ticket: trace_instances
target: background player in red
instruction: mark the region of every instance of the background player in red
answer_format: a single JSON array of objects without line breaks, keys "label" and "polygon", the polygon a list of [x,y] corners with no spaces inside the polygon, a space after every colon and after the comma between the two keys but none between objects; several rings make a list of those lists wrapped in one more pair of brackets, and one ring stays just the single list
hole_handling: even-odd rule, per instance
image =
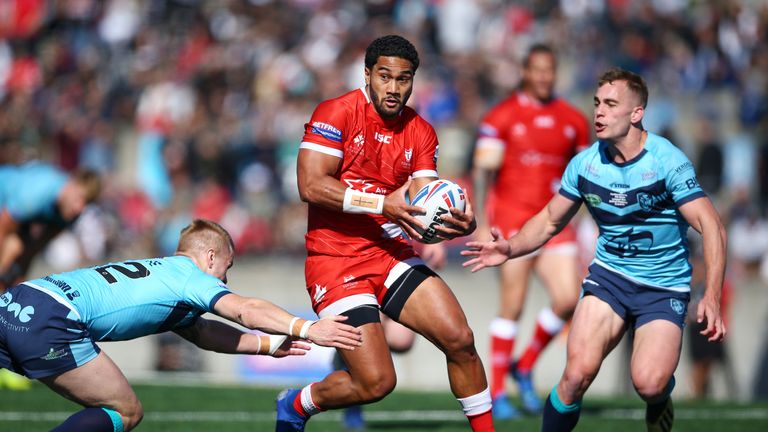
[{"label": "background player in red", "polygon": [[[350,317],[347,323],[359,327],[363,334],[363,344],[352,354],[340,352],[349,371],[335,371],[322,380],[299,390],[287,390],[278,397],[276,431],[302,431],[309,416],[324,410],[377,401],[392,391],[396,383],[395,370],[379,316],[379,311],[426,337],[445,353],[450,384],[474,431],[492,431],[491,400],[481,360],[474,346],[473,335],[458,301],[444,281],[425,265],[402,234],[404,230],[411,238],[421,238],[411,225],[419,224],[412,215],[422,209],[406,204],[404,197],[407,190],[413,197],[420,187],[437,178],[437,138],[433,128],[405,103],[412,93],[414,76],[419,64],[418,54],[411,43],[399,36],[384,36],[372,42],[365,53],[365,87],[319,104],[306,127],[298,158],[298,183],[301,198],[310,204],[306,244],[308,255],[305,268],[307,286],[314,309],[321,317],[337,313]],[[453,229],[442,228],[440,236],[450,238],[470,234],[476,227],[470,204],[464,212],[454,209],[446,220],[456,225]]]},{"label": "background player in red", "polygon": [[[474,173],[480,235],[489,238],[490,227],[497,227],[506,239],[517,232],[525,222],[542,208],[557,190],[563,170],[573,155],[588,145],[588,125],[585,116],[564,100],[555,96],[556,58],[551,48],[538,43],[531,48],[524,59],[521,87],[490,110],[482,120],[474,157]],[[500,269],[501,300],[498,315],[491,323],[491,389],[495,418],[511,418],[518,415],[517,411],[508,401],[504,385],[508,371],[517,381],[525,410],[537,414],[543,406],[533,387],[531,372],[539,354],[560,330],[573,313],[579,294],[579,284],[576,236],[573,228],[568,226],[538,253],[508,261]],[[518,323],[525,300],[530,274],[534,269],[546,287],[552,303],[539,312],[531,341],[519,360],[511,362]]]}]

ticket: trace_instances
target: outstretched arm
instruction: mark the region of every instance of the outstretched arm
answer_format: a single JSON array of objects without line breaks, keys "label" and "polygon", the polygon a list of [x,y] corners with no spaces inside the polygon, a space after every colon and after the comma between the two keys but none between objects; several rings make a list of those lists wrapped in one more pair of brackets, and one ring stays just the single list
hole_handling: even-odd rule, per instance
[{"label": "outstretched arm", "polygon": [[539,248],[564,228],[579,209],[581,202],[569,199],[557,193],[544,208],[527,222],[518,233],[507,240],[501,237],[499,232],[495,229],[491,230],[493,241],[479,242],[475,241],[467,243],[468,249],[461,251],[462,255],[472,257],[463,264],[464,267],[471,267],[473,273],[486,267],[497,266],[509,259],[529,254]]},{"label": "outstretched arm", "polygon": [[194,325],[173,330],[173,331],[202,349],[222,353],[235,354],[270,355],[274,357],[283,357],[291,355],[304,355],[311,347],[308,343],[283,337],[273,336],[261,336],[245,332],[221,321],[198,318]]},{"label": "outstretched arm", "polygon": [[268,301],[229,293],[217,301],[214,307],[214,313],[233,322],[237,323],[249,329],[257,329],[272,334],[284,334],[290,336],[299,336],[319,345],[351,350],[361,345],[361,331],[354,327],[343,323],[347,318],[343,316],[333,316],[313,322],[299,319],[278,306]]},{"label": "outstretched arm", "polygon": [[726,330],[721,316],[720,305],[726,258],[726,232],[717,212],[709,199],[705,197],[693,200],[679,207],[680,212],[689,224],[702,235],[704,262],[706,270],[705,293],[697,308],[697,319],[699,323],[706,321],[707,327],[700,334],[707,336],[709,341],[713,342],[723,340]]}]

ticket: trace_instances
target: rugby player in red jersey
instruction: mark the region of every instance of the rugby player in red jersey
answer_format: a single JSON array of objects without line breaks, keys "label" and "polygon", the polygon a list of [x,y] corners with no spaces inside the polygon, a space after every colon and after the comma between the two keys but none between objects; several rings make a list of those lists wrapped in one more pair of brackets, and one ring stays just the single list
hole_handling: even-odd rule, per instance
[{"label": "rugby player in red jersey", "polygon": [[[551,48],[538,43],[531,47],[524,60],[522,83],[519,89],[493,107],[482,119],[474,157],[474,173],[478,206],[479,235],[490,238],[490,227],[496,227],[506,239],[515,233],[548,202],[557,190],[565,166],[574,154],[588,145],[589,126],[584,115],[564,100],[555,96],[556,58]],[[491,322],[491,383],[494,417],[508,419],[519,415],[507,398],[504,384],[508,371],[517,382],[524,407],[529,413],[539,413],[542,404],[533,387],[531,372],[540,353],[560,330],[573,313],[579,294],[579,284],[576,235],[572,227],[568,226],[536,253],[508,261],[500,269],[500,297],[498,316]],[[530,275],[534,269],[546,287],[552,303],[539,312],[533,336],[519,360],[511,361],[518,324],[525,301]]]},{"label": "rugby player in red jersey", "polygon": [[[321,103],[306,126],[298,157],[298,184],[300,195],[310,206],[306,245],[308,254],[305,270],[307,288],[315,311],[322,317],[333,314],[349,316],[347,323],[359,327],[363,334],[363,344],[353,352],[339,352],[349,369],[333,372],[320,381],[299,389],[285,391],[278,397],[276,431],[302,431],[309,416],[325,410],[378,401],[392,391],[396,383],[395,370],[379,316],[379,311],[425,337],[445,353],[450,384],[474,431],[493,431],[490,394],[481,361],[474,345],[473,333],[457,300],[445,282],[424,264],[403,235],[421,238],[412,226],[418,224],[412,214],[422,210],[406,203],[404,196],[407,190],[413,197],[420,188],[438,177],[436,169],[438,141],[433,128],[406,104],[412,91],[414,76],[419,64],[418,54],[411,43],[399,36],[384,36],[372,42],[367,49],[365,59],[365,87]],[[455,228],[441,228],[440,236],[447,239],[470,234],[476,227],[470,204],[464,212],[455,209],[445,218]]]}]

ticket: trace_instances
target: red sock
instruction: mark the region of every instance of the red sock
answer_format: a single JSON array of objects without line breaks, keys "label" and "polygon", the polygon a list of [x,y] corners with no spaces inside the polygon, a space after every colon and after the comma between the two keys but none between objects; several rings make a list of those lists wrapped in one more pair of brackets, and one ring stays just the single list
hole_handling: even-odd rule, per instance
[{"label": "red sock", "polygon": [[476,415],[467,416],[470,423],[471,428],[473,432],[495,432],[492,415],[492,411],[489,410],[484,413]]},{"label": "red sock", "polygon": [[301,392],[299,392],[293,402],[293,406],[296,411],[303,417],[308,417],[306,411],[305,411],[301,402]]},{"label": "red sock", "polygon": [[529,344],[517,363],[517,370],[524,372],[528,372],[532,370],[536,361],[543,350],[551,341],[554,337],[562,329],[563,321],[559,318],[547,307],[540,313],[536,323],[534,334]]},{"label": "red sock", "polygon": [[505,380],[509,369],[509,365],[514,344],[514,338],[509,339],[491,335],[491,381],[490,386],[491,394],[494,398],[505,392]]}]

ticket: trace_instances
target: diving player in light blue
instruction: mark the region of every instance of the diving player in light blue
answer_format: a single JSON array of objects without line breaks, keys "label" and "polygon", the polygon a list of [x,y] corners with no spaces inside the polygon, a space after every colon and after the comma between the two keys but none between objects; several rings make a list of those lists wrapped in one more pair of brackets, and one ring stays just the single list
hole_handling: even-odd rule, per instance
[{"label": "diving player in light blue", "polygon": [[175,256],[127,261],[47,276],[9,288],[0,298],[0,368],[7,368],[41,381],[60,394],[83,405],[84,409],[74,414],[53,430],[59,432],[89,431],[94,432],[127,431],[133,429],[143,417],[141,404],[121,371],[95,342],[125,340],[171,330],[203,349],[225,353],[262,354],[275,356],[302,355],[311,347],[304,342],[280,336],[259,336],[245,332],[219,321],[204,319],[200,315],[210,312],[250,329],[258,329],[270,333],[297,336],[321,345],[354,350],[361,342],[360,330],[342,323],[347,317],[336,316],[314,322],[297,318],[268,301],[240,296],[231,292],[227,286],[227,271],[233,264],[234,245],[229,234],[217,223],[196,219],[183,230]]},{"label": "diving player in light blue", "polygon": [[673,413],[670,395],[674,385],[674,372],[678,363],[689,293],[690,275],[686,234],[689,225],[702,235],[706,269],[706,292],[697,309],[697,320],[707,324],[702,332],[712,342],[720,342],[726,333],[719,309],[726,255],[726,234],[716,210],[698,185],[692,165],[682,152],[665,139],[643,130],[642,121],[648,97],[648,88],[641,76],[619,69],[611,69],[600,78],[595,98],[594,125],[598,141],[571,160],[563,177],[560,192],[514,236],[505,240],[492,230],[493,242],[468,242],[463,255],[470,257],[464,264],[476,271],[536,250],[564,227],[584,202],[600,229],[596,257],[582,286],[582,297],[575,311],[568,340],[566,370],[548,398],[544,409],[542,431],[571,431],[578,421],[582,397],[595,377],[604,359],[619,342],[629,325],[636,330],[630,369],[635,390],[647,402],[646,423],[648,431],[668,431],[672,429]]}]

